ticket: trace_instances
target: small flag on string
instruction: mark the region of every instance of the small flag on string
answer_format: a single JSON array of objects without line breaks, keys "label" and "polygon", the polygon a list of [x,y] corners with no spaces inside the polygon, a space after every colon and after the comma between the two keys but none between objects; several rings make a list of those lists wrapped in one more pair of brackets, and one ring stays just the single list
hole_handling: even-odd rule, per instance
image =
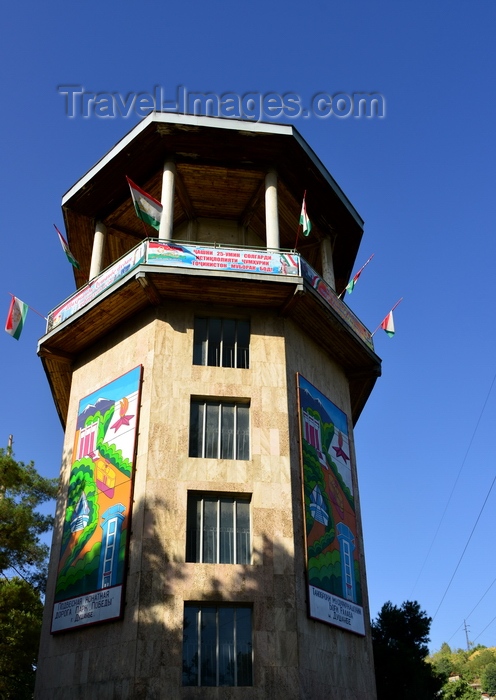
[{"label": "small flag on string", "polygon": [[134,183],[127,177],[126,178],[130,188],[133,202],[137,216],[143,221],[159,231],[163,207],[161,203],[143,190]]},{"label": "small flag on string", "polygon": [[394,321],[392,312],[391,310],[381,323],[381,328],[386,332],[389,337],[393,337],[395,333]]},{"label": "small flag on string", "polygon": [[299,223],[302,227],[303,236],[307,236],[311,233],[312,225],[307,213],[306,206],[306,190],[303,199],[300,217]]},{"label": "small flag on string", "polygon": [[379,325],[374,331],[371,335],[372,337],[380,327],[386,332],[389,337],[393,337],[395,333],[394,321],[393,316],[393,312],[401,302],[403,300],[403,296],[395,304],[390,311]]},{"label": "small flag on string", "polygon": [[67,242],[55,224],[53,224],[59,238],[59,240],[68,260],[76,269],[80,269],[80,265],[73,255],[70,250]]},{"label": "small flag on string", "polygon": [[5,327],[5,331],[14,338],[18,340],[23,329],[28,309],[28,305],[23,302],[15,296],[12,296]]},{"label": "small flag on string", "polygon": [[339,296],[341,298],[346,291],[350,294],[353,292],[355,285],[364,269],[374,256],[373,253],[369,258],[350,281],[343,291]]}]

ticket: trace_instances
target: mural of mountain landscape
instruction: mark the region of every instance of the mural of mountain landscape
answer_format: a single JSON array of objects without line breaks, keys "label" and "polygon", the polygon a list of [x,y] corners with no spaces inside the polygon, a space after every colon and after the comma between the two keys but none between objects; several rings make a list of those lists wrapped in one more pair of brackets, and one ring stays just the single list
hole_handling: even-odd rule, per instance
[{"label": "mural of mountain landscape", "polygon": [[131,503],[133,467],[142,367],[137,367],[80,401],[79,405],[61,547],[51,632],[56,632],[119,617],[121,613],[122,588],[124,583]]},{"label": "mural of mountain landscape", "polygon": [[347,415],[303,377],[297,374],[299,401],[306,540],[310,616],[364,635],[361,585],[357,539],[357,522],[353,489],[351,458]]}]

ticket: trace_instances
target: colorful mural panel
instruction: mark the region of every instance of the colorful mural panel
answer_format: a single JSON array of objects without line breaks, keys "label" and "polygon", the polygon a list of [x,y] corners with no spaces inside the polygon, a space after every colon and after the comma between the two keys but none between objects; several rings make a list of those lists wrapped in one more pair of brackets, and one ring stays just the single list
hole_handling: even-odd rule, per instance
[{"label": "colorful mural panel", "polygon": [[121,616],[122,589],[124,584],[132,498],[132,484],[142,368],[137,367],[81,400],[79,405],[61,547],[51,631],[56,632],[116,618]]},{"label": "colorful mural panel", "polygon": [[299,401],[306,542],[309,612],[310,617],[365,635],[359,562],[357,543],[357,522],[353,489],[351,459],[347,415],[298,373],[297,377]]}]

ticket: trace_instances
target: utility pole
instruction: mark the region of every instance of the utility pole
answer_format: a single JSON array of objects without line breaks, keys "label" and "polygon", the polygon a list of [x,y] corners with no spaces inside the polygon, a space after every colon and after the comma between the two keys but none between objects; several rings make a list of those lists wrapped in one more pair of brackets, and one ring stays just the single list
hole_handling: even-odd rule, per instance
[{"label": "utility pole", "polygon": [[7,451],[7,455],[10,456],[12,455],[13,437],[13,436],[14,435],[10,434],[8,440]]},{"label": "utility pole", "polygon": [[466,637],[467,651],[470,651],[470,647],[472,644],[469,640],[468,633],[468,629],[465,619],[464,621],[464,625],[465,633]]}]

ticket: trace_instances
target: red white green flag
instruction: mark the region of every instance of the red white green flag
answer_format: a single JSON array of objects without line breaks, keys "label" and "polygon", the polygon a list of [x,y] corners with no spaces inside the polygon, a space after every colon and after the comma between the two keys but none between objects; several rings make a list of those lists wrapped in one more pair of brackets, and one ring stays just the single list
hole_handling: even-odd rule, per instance
[{"label": "red white green flag", "polygon": [[351,294],[355,286],[355,285],[364,269],[368,264],[374,256],[374,254],[372,254],[362,267],[359,270],[345,288],[339,297],[341,298],[345,291]]},{"label": "red white green flag", "polygon": [[73,255],[70,250],[67,242],[55,224],[53,224],[59,238],[59,240],[68,260],[75,268],[80,269],[80,265]]},{"label": "red white green flag", "polygon": [[359,271],[348,284],[345,289],[349,294],[351,294],[354,288],[356,283],[360,277],[361,271]]},{"label": "red white green flag", "polygon": [[386,332],[389,337],[393,337],[395,333],[395,330],[393,317],[393,313],[391,310],[381,323],[381,328]]},{"label": "red white green flag", "polygon": [[10,335],[16,339],[19,339],[24,325],[28,309],[29,306],[16,297],[12,296],[5,327],[5,331]]},{"label": "red white green flag", "polygon": [[303,199],[300,217],[299,223],[302,227],[303,236],[307,236],[311,233],[312,225],[307,213],[306,206],[306,192]]},{"label": "red white green flag", "polygon": [[143,221],[157,230],[160,228],[160,223],[163,207],[161,203],[139,187],[127,177],[127,181],[130,187],[133,202],[137,216]]}]

